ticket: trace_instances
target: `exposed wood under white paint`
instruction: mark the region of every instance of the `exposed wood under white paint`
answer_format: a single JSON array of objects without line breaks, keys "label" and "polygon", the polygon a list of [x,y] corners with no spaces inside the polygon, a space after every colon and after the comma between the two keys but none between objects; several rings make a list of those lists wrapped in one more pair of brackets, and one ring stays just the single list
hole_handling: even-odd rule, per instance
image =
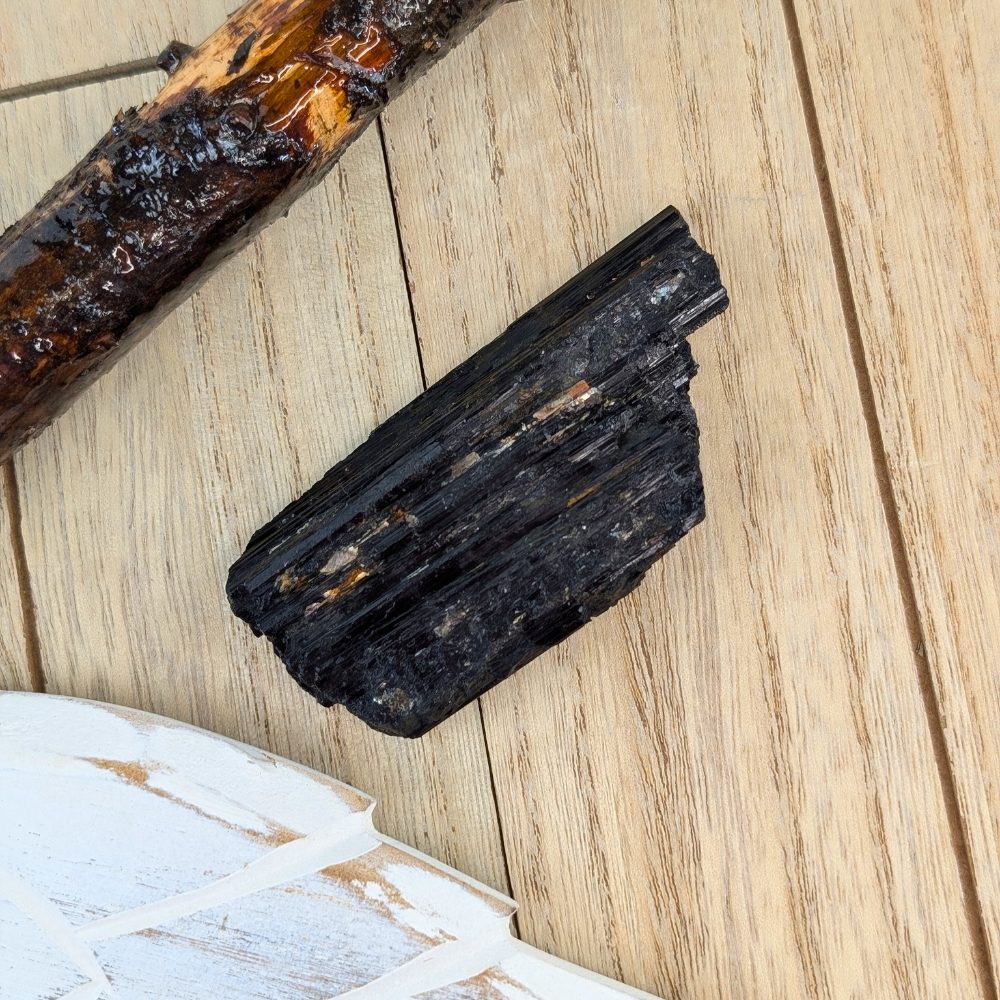
[{"label": "exposed wood under white paint", "polygon": [[605,1000],[642,994],[552,959],[512,938],[509,927],[513,901],[377,833],[371,822],[374,803],[359,792],[314,771],[197,729],[132,710],[50,696],[2,693],[0,702],[0,1000],[154,1000],[326,999],[403,1000],[422,994],[440,1000],[562,1000]]}]

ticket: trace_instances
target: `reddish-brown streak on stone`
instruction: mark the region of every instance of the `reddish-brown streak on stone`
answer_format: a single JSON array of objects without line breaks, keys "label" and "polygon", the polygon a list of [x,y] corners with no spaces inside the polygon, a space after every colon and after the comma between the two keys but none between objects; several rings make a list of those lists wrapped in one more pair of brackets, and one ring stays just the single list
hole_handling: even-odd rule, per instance
[{"label": "reddish-brown streak on stone", "polygon": [[318,181],[385,104],[497,6],[501,0],[286,0],[276,4],[265,1],[245,8],[202,46],[185,56],[155,102],[120,115],[89,156],[30,213],[0,237],[0,461],[4,459],[68,407],[86,386],[109,368],[209,272],[286,209],[293,200]]},{"label": "reddish-brown streak on stone", "polygon": [[696,369],[685,337],[729,304],[714,260],[697,245],[676,210],[666,210],[511,326],[506,332],[379,427],[365,443],[255,535],[231,572],[227,588],[234,611],[271,642],[297,681],[324,705],[340,703],[380,731],[408,737],[422,734],[631,592],[649,567],[704,517],[704,498],[698,466],[698,432],[687,386]]}]

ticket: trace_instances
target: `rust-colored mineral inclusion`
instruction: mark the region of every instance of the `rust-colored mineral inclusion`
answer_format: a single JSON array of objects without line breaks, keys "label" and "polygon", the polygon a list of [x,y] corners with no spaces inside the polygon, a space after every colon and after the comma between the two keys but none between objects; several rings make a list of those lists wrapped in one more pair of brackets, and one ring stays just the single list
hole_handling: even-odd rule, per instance
[{"label": "rust-colored mineral inclusion", "polygon": [[729,306],[715,260],[697,244],[677,211],[669,208],[515,322],[501,335],[384,423],[362,445],[252,537],[245,552],[231,569],[227,589],[233,611],[270,640],[292,676],[323,705],[341,704],[377,730],[398,736],[419,737],[632,592],[652,565],[705,517],[697,423],[688,388],[697,369],[686,337]]}]

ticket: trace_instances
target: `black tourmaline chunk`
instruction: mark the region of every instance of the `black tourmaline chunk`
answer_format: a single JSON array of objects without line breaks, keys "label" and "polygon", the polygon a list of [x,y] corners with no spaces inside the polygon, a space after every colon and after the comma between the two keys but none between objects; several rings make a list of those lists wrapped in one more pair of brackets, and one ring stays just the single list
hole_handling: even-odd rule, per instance
[{"label": "black tourmaline chunk", "polygon": [[638,585],[648,568],[705,516],[698,458],[698,431],[687,388],[696,369],[685,337],[729,305],[713,258],[698,247],[678,213],[670,208],[595,263],[375,431],[367,441],[255,536],[231,572],[227,591],[234,611],[271,640],[292,675],[324,705],[340,703],[376,729],[402,736],[419,736],[620,600]]}]

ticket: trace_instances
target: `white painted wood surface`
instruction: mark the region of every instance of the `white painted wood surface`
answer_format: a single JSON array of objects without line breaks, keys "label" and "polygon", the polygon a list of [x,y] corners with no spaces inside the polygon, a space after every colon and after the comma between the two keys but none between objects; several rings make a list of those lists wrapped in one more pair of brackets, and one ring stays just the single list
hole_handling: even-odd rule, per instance
[{"label": "white painted wood surface", "polygon": [[[1000,420],[995,303],[980,294],[996,271],[997,83],[1000,4],[983,1],[719,0],[710,7],[685,0],[527,0],[505,9],[385,114],[387,157],[371,131],[334,172],[17,459],[21,517],[1,522],[0,565],[0,686],[28,689],[28,659],[42,665],[49,691],[127,704],[196,723],[340,776],[379,797],[381,828],[520,900],[519,931],[535,944],[677,1000],[995,999],[1000,953],[1000,715],[995,651],[999,629],[995,446]],[[477,705],[415,744],[373,734],[346,713],[320,709],[227,610],[222,585],[248,536],[421,389],[420,366],[435,379],[668,201],[679,205],[724,266],[735,307],[698,337],[696,394],[711,515],[626,603],[492,692]],[[0,228],[17,218],[90,148],[117,110],[154,94],[163,77],[137,75],[66,89],[58,78],[153,55],[172,37],[199,42],[240,0],[0,0],[0,92],[25,85],[38,95],[0,103]],[[422,355],[417,355],[384,167],[392,176]],[[19,575],[37,624],[24,641]],[[829,222],[839,221],[844,252],[831,253]],[[883,511],[902,525],[895,550]]]},{"label": "white painted wood surface", "polygon": [[601,1000],[645,995],[565,964],[516,940],[510,932],[513,901],[378,833],[372,823],[373,800],[348,786],[289,761],[189,726],[137,711],[55,696],[4,692],[0,697],[0,992],[2,1000],[204,998],[231,1000],[349,997],[353,1000],[399,1000],[420,995],[436,999]]}]

